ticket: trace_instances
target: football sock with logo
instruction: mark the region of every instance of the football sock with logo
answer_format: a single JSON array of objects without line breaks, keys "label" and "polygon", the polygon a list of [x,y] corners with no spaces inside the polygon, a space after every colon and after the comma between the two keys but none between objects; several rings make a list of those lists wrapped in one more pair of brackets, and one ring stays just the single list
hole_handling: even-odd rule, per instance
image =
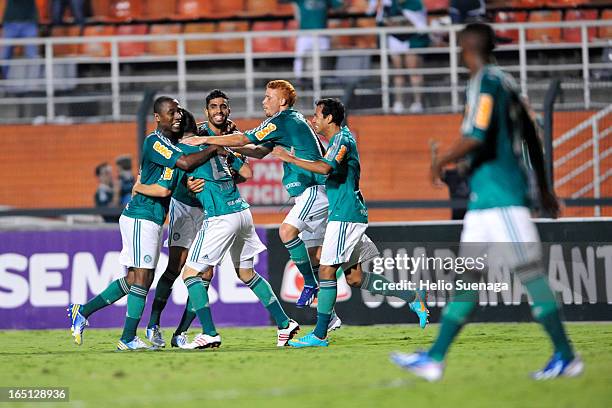
[{"label": "football sock with logo", "polygon": [[321,279],[319,283],[319,289],[317,309],[317,320],[315,328],[313,332],[316,337],[320,339],[326,338],[327,334],[327,330],[336,301],[337,291],[337,284],[336,280],[329,280]]},{"label": "football sock with logo", "polygon": [[566,334],[560,315],[556,298],[549,285],[545,275],[538,274],[525,281],[521,279],[533,301],[531,308],[532,313],[534,317],[543,327],[549,336],[554,346],[555,352],[560,353],[563,360],[572,360],[575,355],[571,344]]},{"label": "football sock with logo", "polygon": [[391,282],[381,275],[370,272],[363,272],[361,288],[366,290],[373,294],[380,295],[397,297],[409,303],[414,301],[417,292],[410,290],[393,290],[389,289],[389,285]]},{"label": "football sock with logo", "polygon": [[204,287],[202,279],[199,277],[189,277],[184,280],[187,287],[191,303],[194,310],[201,323],[203,333],[212,336],[216,336],[217,332],[211,314],[209,304],[209,300],[206,288]]},{"label": "football sock with logo", "polygon": [[80,307],[79,312],[86,318],[98,310],[114,303],[129,293],[130,287],[125,277],[112,281],[110,284],[103,292],[93,298],[88,302]]},{"label": "football sock with logo", "polygon": [[246,284],[258,298],[268,311],[275,321],[279,329],[287,328],[290,320],[284,311],[266,278],[261,277],[256,271],[253,278],[246,283]]},{"label": "football sock with logo", "polygon": [[[196,317],[195,311],[191,302],[190,298],[188,298],[181,320],[178,326],[173,335],[174,336],[180,335],[182,333],[187,331]],[[207,292],[210,285],[210,281],[203,280],[203,285]]]},{"label": "football sock with logo", "polygon": [[289,252],[291,258],[304,278],[305,285],[312,286],[316,286],[317,284],[313,271],[307,249],[303,241],[298,237],[297,237],[290,241],[283,244]]},{"label": "football sock with logo", "polygon": [[456,291],[452,301],[448,304],[444,310],[439,334],[434,343],[427,354],[433,359],[440,362],[444,360],[446,354],[449,348],[456,336],[460,331],[475,308],[478,297],[477,291],[469,290]]},{"label": "football sock with logo", "polygon": [[132,285],[128,294],[127,307],[127,311],[121,340],[125,343],[131,342],[136,335],[137,328],[141,318],[146,302],[147,288],[135,284]]},{"label": "football sock with logo", "polygon": [[156,325],[160,325],[160,317],[162,312],[166,305],[172,290],[172,287],[177,276],[166,271],[160,278],[156,286],[155,297],[152,306],[152,310],[147,328],[151,328]]}]

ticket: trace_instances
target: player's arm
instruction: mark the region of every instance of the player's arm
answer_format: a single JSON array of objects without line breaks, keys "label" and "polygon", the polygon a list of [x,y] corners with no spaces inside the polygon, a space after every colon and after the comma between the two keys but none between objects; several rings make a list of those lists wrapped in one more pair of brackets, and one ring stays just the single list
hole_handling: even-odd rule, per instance
[{"label": "player's arm", "polygon": [[296,165],[304,169],[315,173],[327,175],[331,172],[332,166],[324,161],[320,160],[316,161],[312,161],[299,158],[296,157],[293,151],[290,152],[280,146],[276,146],[272,151],[273,156],[274,156],[285,162],[291,163]]},{"label": "player's arm", "polygon": [[268,155],[272,150],[268,147],[261,145],[248,144],[241,147],[233,147],[232,150],[243,155],[254,158],[261,159]]},{"label": "player's arm", "polygon": [[[187,172],[191,172],[196,168],[205,163],[218,153],[218,149],[217,146],[210,146],[205,149],[199,152],[194,153],[180,156],[177,160],[175,166],[178,168]],[[185,143],[189,140],[198,137],[195,136],[186,140]]]},{"label": "player's arm", "polygon": [[151,197],[158,197],[163,198],[168,197],[172,194],[171,190],[158,184],[153,184],[149,185],[137,183],[134,187],[133,191],[137,193]]},{"label": "player's arm", "polygon": [[231,152],[228,156],[228,162],[235,184],[239,184],[245,182],[253,177],[253,172],[251,168],[248,164],[245,158],[239,154]]},{"label": "player's arm", "polygon": [[195,136],[188,139],[183,142],[183,143],[196,146],[198,145],[207,144],[226,147],[239,147],[244,146],[252,142],[242,133],[234,133],[230,135],[220,136]]},{"label": "player's arm", "polygon": [[442,175],[442,171],[445,166],[449,164],[454,163],[466,156],[466,155],[480,146],[482,142],[475,138],[467,137],[463,137],[453,144],[450,149],[443,153],[432,157],[431,171],[432,183],[435,184],[439,184]]}]

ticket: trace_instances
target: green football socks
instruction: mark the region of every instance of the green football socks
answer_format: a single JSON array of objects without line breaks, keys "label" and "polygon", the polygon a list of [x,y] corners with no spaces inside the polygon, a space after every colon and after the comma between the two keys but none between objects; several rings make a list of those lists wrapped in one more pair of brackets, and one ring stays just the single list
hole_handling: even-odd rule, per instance
[{"label": "green football socks", "polygon": [[321,279],[319,283],[319,288],[317,310],[317,322],[313,334],[320,339],[323,339],[327,337],[327,330],[336,301],[337,293],[337,280],[327,280]]},{"label": "green football socks", "polygon": [[132,285],[128,294],[127,307],[127,311],[121,341],[125,343],[131,342],[136,335],[137,328],[141,318],[146,302],[147,288],[135,284]]},{"label": "green football socks", "polygon": [[284,311],[267,280],[255,272],[254,277],[245,284],[253,291],[253,292],[268,311],[275,321],[279,330],[287,327],[289,323],[289,318]]},{"label": "green football socks", "polygon": [[176,276],[164,273],[160,278],[157,284],[155,293],[155,297],[152,306],[152,310],[147,328],[151,328],[156,325],[160,325],[160,317],[162,312],[166,305],[171,293],[172,289]]},{"label": "green football socks", "polygon": [[198,317],[201,323],[203,332],[204,333],[211,336],[215,336],[218,334],[215,327],[210,310],[209,304],[209,300],[206,288],[204,287],[202,279],[199,277],[189,277],[184,280],[188,290],[190,301],[197,317]]},{"label": "green football socks", "polygon": [[130,287],[125,277],[112,281],[110,284],[105,290],[85,304],[81,306],[79,312],[86,318],[98,310],[116,302],[130,292]]},{"label": "green football socks", "polygon": [[316,286],[317,284],[313,271],[307,249],[303,241],[298,237],[297,237],[290,241],[283,244],[289,252],[291,260],[293,261],[304,278],[305,285],[312,286]]}]

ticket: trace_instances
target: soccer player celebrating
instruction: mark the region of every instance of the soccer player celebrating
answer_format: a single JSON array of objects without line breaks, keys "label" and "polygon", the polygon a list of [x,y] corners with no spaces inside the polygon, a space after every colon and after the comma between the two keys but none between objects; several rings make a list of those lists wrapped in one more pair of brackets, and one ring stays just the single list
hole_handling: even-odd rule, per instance
[{"label": "soccer player celebrating", "polygon": [[[83,305],[71,304],[68,309],[72,335],[77,344],[82,344],[84,331],[89,316],[98,310],[117,301],[128,294],[127,309],[123,332],[117,346],[118,350],[134,350],[148,347],[136,334],[138,324],[142,315],[148,290],[151,285],[159,256],[163,226],[170,202],[170,198],[155,198],[136,193],[124,210],[119,221],[123,247],[120,256],[120,263],[128,269],[126,277],[114,281],[101,293]],[[174,166],[189,172],[216,154],[217,150],[213,146],[193,154],[185,155],[176,145],[181,132],[182,111],[177,100],[163,95],[154,101],[154,117],[157,124],[156,130],[147,137],[143,143],[140,176],[141,184],[154,184],[160,179],[171,178]]]},{"label": "soccer player celebrating", "polygon": [[[171,293],[172,286],[186,262],[188,251],[202,225],[204,216],[201,203],[183,182],[177,182],[176,187],[173,191],[170,206],[169,234],[168,238],[169,258],[167,267],[157,284],[153,305],[146,333],[149,341],[159,347],[164,347],[165,343],[160,328],[160,317],[163,310]],[[184,134],[182,140],[197,134],[220,135],[232,131],[234,127],[229,118],[231,112],[228,95],[217,89],[212,91],[206,96],[204,112],[208,120],[198,128],[192,114],[184,110],[183,120]],[[186,307],[180,323],[171,340],[171,344],[176,347],[186,344],[187,340],[185,333],[195,317],[195,313]],[[182,150],[192,148],[179,143],[178,147]]]},{"label": "soccer player celebrating", "polygon": [[[351,286],[366,289],[374,293],[400,297],[410,303],[410,308],[418,314],[423,328],[426,323],[428,313],[423,301],[419,299],[414,291],[376,291],[374,282],[388,282],[384,277],[371,273],[362,271],[361,263],[378,256],[376,247],[365,233],[368,224],[368,212],[359,188],[360,172],[360,164],[356,141],[347,126],[341,126],[345,116],[344,106],[339,100],[327,98],[317,101],[313,122],[316,131],[330,139],[330,146],[324,158],[314,161],[302,159],[280,146],[274,148],[273,155],[284,161],[314,173],[328,175],[325,184],[329,200],[328,223],[322,247],[318,303],[317,308],[317,323],[313,332],[297,340],[288,342],[291,347],[305,347],[328,346],[327,329],[337,297],[337,271],[341,267],[347,277],[347,281]],[[388,287],[382,283],[379,287]]]},{"label": "soccer player celebrating", "polygon": [[[233,178],[230,166],[241,176],[246,179],[252,177],[252,170],[241,159],[230,153],[228,162],[217,156],[188,174],[197,179],[205,179],[204,190],[196,194],[204,210],[205,221],[189,251],[182,273],[182,277],[188,289],[189,297],[187,308],[193,310],[199,319],[202,326],[202,333],[198,334],[192,342],[179,346],[185,349],[196,349],[220,347],[221,338],[215,327],[210,310],[207,289],[213,277],[213,270],[229,252],[238,276],[255,294],[277,323],[277,346],[285,346],[299,329],[299,325],[287,316],[266,279],[260,276],[253,268],[255,256],[266,249],[257,236],[248,204],[242,199]],[[159,179],[157,187],[164,187],[159,196],[170,195],[177,182],[183,179],[184,173],[176,170],[171,179]],[[148,195],[158,194],[149,186],[136,185],[134,190]],[[184,146],[185,151],[198,151],[206,147],[201,145],[197,147]]]},{"label": "soccer player celebrating", "polygon": [[[293,108],[297,97],[295,89],[288,81],[276,80],[268,82],[262,104],[267,119],[254,129],[241,133],[217,137],[194,137],[185,142],[189,144],[209,144],[230,147],[239,152],[249,156],[261,158],[269,154],[273,146],[282,146],[288,149],[294,148],[296,156],[309,160],[320,160],[323,154],[322,147],[319,140],[301,113]],[[292,259],[303,276],[305,281],[304,288],[296,304],[299,308],[309,305],[317,294],[317,283],[310,259],[316,260],[321,244],[327,218],[328,203],[323,177],[289,163],[284,163],[283,184],[290,196],[295,198],[295,203],[280,227],[279,234]],[[300,233],[305,241],[307,232],[309,242],[301,241]]]},{"label": "soccer player celebrating", "polygon": [[[554,355],[543,369],[532,374],[533,379],[540,380],[564,376],[571,377],[581,374],[584,364],[575,353],[564,330],[555,296],[543,271],[541,247],[536,227],[530,219],[529,202],[529,163],[524,162],[522,151],[524,144],[528,148],[530,164],[535,172],[542,208],[554,217],[558,214],[558,204],[546,181],[541,144],[527,106],[520,96],[520,91],[512,77],[502,71],[494,63],[495,32],[487,24],[475,23],[466,26],[460,34],[460,42],[462,58],[470,72],[470,80],[466,89],[467,105],[461,129],[463,136],[451,149],[434,160],[431,167],[432,179],[437,184],[444,166],[467,156],[470,162],[469,181],[471,192],[461,238],[461,252],[470,251],[470,246],[463,243],[485,243],[485,249],[493,249],[488,243],[512,243],[496,245],[504,247],[503,260],[526,288],[533,302],[531,307],[533,316],[543,327],[554,345]],[[451,344],[473,311],[478,299],[477,291],[464,290],[456,292],[444,311],[440,332],[429,351],[412,354],[394,353],[390,358],[398,365],[430,381],[437,381],[443,376],[444,360]],[[479,273],[466,273],[463,278],[479,281]]]}]

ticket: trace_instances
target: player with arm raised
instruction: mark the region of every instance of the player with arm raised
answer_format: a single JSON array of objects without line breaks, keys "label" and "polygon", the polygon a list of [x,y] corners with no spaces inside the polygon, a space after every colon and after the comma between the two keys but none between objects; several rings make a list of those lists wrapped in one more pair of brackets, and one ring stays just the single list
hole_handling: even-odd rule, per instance
[{"label": "player with arm raised", "polygon": [[[544,271],[540,241],[536,227],[530,218],[529,204],[534,204],[529,196],[530,166],[524,161],[523,146],[527,145],[531,167],[535,173],[542,208],[555,217],[559,211],[555,196],[546,182],[542,148],[536,134],[536,128],[520,95],[520,90],[512,77],[502,71],[494,62],[495,32],[487,24],[476,23],[467,25],[460,34],[461,55],[471,74],[466,93],[466,109],[461,130],[463,137],[431,165],[432,182],[438,183],[443,167],[466,156],[470,162],[469,182],[471,193],[461,235],[461,253],[469,255],[475,249],[479,255],[502,246],[501,260],[525,287],[533,302],[531,308],[534,319],[541,324],[553,343],[554,355],[543,369],[532,374],[533,379],[542,380],[563,376],[572,377],[583,372],[583,363],[575,353],[560,318],[559,306]],[[473,290],[458,290],[445,308],[438,337],[428,351],[412,354],[394,353],[391,357],[396,364],[432,382],[441,379],[448,349],[473,311],[478,300],[478,293]],[[464,273],[463,279],[478,282],[481,275],[474,270]],[[488,243],[497,243],[495,247]]]},{"label": "player with arm raised", "polygon": [[337,271],[341,267],[345,274],[348,283],[353,287],[365,289],[372,293],[398,297],[406,301],[419,317],[421,327],[426,326],[428,313],[423,300],[424,294],[417,295],[414,291],[404,291],[376,290],[375,288],[386,288],[389,282],[381,275],[362,271],[361,263],[378,256],[376,247],[365,233],[368,225],[368,212],[359,188],[360,174],[360,162],[356,142],[348,127],[342,125],[345,115],[345,108],[339,100],[327,98],[317,101],[313,122],[316,131],[330,139],[330,146],[324,158],[317,160],[307,160],[299,158],[293,153],[280,146],[274,148],[273,154],[285,162],[315,173],[327,175],[325,184],[329,200],[328,223],[322,247],[320,278],[320,289],[317,307],[317,324],[313,332],[297,340],[291,341],[288,345],[296,347],[328,346],[327,329],[337,297]]},{"label": "player with arm raised", "polygon": [[[123,332],[117,346],[118,350],[134,350],[148,347],[135,335],[144,307],[147,292],[152,282],[161,244],[162,227],[169,207],[170,197],[159,198],[135,194],[124,210],[119,221],[123,247],[120,256],[120,263],[128,269],[126,277],[114,281],[101,293],[83,305],[71,304],[68,309],[72,335],[77,344],[81,345],[88,316],[128,294],[127,311]],[[210,147],[194,154],[185,155],[176,145],[181,133],[182,110],[176,100],[170,97],[163,96],[156,99],[154,106],[154,117],[157,124],[156,130],[147,137],[143,143],[140,179],[143,184],[154,184],[161,178],[172,178],[173,169],[178,168],[189,171],[203,163],[216,154],[218,148]]]},{"label": "player with arm raised", "polygon": [[[302,307],[309,305],[317,294],[317,283],[313,269],[318,267],[317,254],[321,247],[327,218],[328,202],[324,185],[324,177],[289,163],[284,163],[283,184],[290,196],[295,198],[295,204],[279,228],[279,236],[305,280],[304,288],[296,305]],[[297,97],[295,89],[289,82],[282,80],[274,80],[267,84],[264,99],[262,103],[265,114],[268,118],[257,128],[241,133],[218,137],[199,137],[190,139],[188,143],[195,144],[204,143],[230,147],[239,152],[251,156],[262,157],[268,154],[274,146],[281,146],[289,149],[294,148],[296,156],[309,160],[320,160],[322,156],[322,147],[316,135],[301,113],[293,108]]]}]

